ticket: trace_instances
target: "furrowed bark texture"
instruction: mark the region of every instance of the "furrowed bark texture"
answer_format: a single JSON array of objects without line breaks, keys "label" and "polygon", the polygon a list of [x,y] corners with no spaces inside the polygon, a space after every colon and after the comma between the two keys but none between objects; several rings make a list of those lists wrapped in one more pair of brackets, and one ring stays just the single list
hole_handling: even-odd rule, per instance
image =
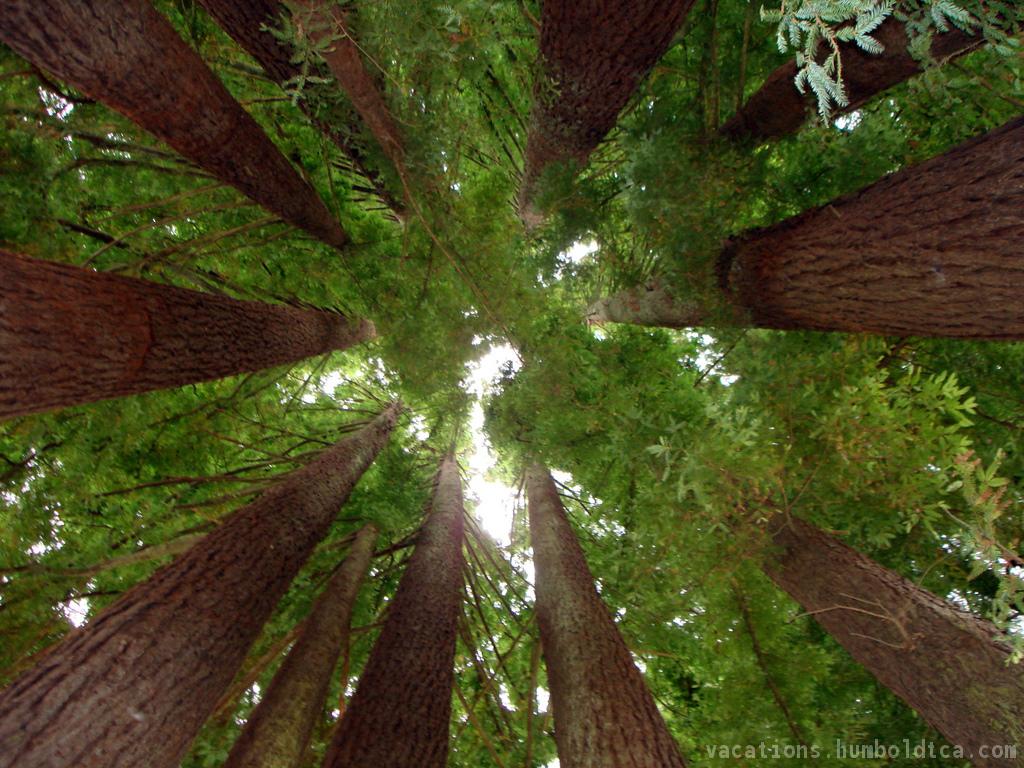
[{"label": "furrowed bark texture", "polygon": [[579,543],[567,519],[552,478],[545,468],[534,464],[526,474],[531,537],[536,571],[536,608],[551,695],[559,760],[563,768],[662,768],[685,764],[608,610],[599,597]]},{"label": "furrowed bark texture", "polygon": [[443,768],[447,761],[456,634],[462,586],[463,501],[459,468],[451,454],[441,463],[430,511],[388,613],[387,621],[373,648],[348,709],[338,727],[323,764],[327,768]]},{"label": "furrowed bark texture", "polygon": [[329,581],[310,613],[299,637],[277,672],[264,696],[249,718],[223,768],[297,768],[301,763],[315,726],[322,714],[332,674],[341,651],[348,641],[351,616],[360,585],[371,563],[378,529],[369,524],[359,532],[342,565]]},{"label": "furrowed bark texture", "polygon": [[316,193],[298,174],[249,114],[239,105],[200,58],[146,0],[10,0],[0,5],[0,39],[23,57],[126,116],[226,184],[231,185],[284,220],[339,248],[346,245],[349,238]]},{"label": "furrowed bark texture", "polygon": [[[280,16],[287,11],[278,0],[199,0],[200,4],[235,41],[256,60],[272,80],[282,86],[300,76],[300,66],[292,61],[293,50],[263,27],[274,28],[280,26]],[[369,180],[375,192],[392,210],[401,215],[404,207],[387,189],[379,174],[368,166],[363,151],[347,132],[340,130],[318,115],[312,105],[314,99],[303,98],[298,104],[313,124],[337,146],[352,162],[357,171]],[[326,78],[326,71],[318,71],[312,74]],[[319,87],[312,83],[308,88],[315,90]],[[349,44],[355,47],[351,40],[345,40]]]},{"label": "furrowed bark texture", "polygon": [[0,419],[77,404],[203,381],[265,368],[348,347],[374,336],[373,323],[334,313],[238,300],[57,263],[31,259],[0,250]]},{"label": "furrowed bark texture", "polygon": [[895,173],[860,191],[728,243],[720,257],[719,274],[731,302],[748,311],[751,325],[759,327],[991,339],[1024,339],[1024,257],[1020,245],[1024,236],[1024,118],[1020,118],[928,161]]},{"label": "furrowed bark texture", "polygon": [[610,296],[599,299],[588,308],[588,322],[596,323],[612,322],[681,329],[701,325],[707,321],[709,315],[704,308],[698,305],[680,301],[670,294],[660,281],[652,280],[640,285],[622,290]]},{"label": "furrowed bark texture", "polygon": [[[739,111],[720,128],[719,134],[729,139],[761,142],[783,137],[800,129],[809,116],[816,113],[813,97],[798,92],[794,83],[798,68],[794,60],[790,60],[772,73],[761,87],[746,102]],[[872,35],[885,47],[880,55],[868,54],[851,41],[839,43],[843,67],[843,80],[849,104],[837,110],[835,114],[845,114],[857,109],[878,94],[906,80],[922,71],[921,63],[913,58],[907,48],[909,42],[906,27],[898,20],[890,16]],[[934,35],[931,46],[931,58],[942,61],[963,55],[979,47],[983,42],[983,38],[952,29],[948,32]]]},{"label": "furrowed bark texture", "polygon": [[542,9],[540,44],[542,73],[535,86],[523,175],[519,193],[519,210],[524,219],[537,219],[531,205],[536,184],[544,169],[553,163],[574,161],[581,166],[614,125],[641,81],[668,48],[694,0],[545,0]]},{"label": "furrowed bark texture", "polygon": [[788,593],[865,668],[916,711],[951,742],[964,747],[975,766],[1019,766],[1019,760],[981,757],[982,745],[1024,745],[1024,725],[1019,714],[1024,710],[1024,665],[1006,666],[1010,651],[993,625],[957,608],[875,562],[804,521],[777,517],[770,524],[770,531],[779,550],[764,565],[769,576]]},{"label": "furrowed bark texture", "polygon": [[399,409],[393,404],[359,433],[336,444],[308,466],[294,472],[210,533],[201,543],[134,588],[78,632],[74,632],[36,666],[0,693],[0,766],[24,768],[67,766],[94,768],[174,768],[244,660],[245,654],[300,567],[326,532],[357,481],[387,441]]}]

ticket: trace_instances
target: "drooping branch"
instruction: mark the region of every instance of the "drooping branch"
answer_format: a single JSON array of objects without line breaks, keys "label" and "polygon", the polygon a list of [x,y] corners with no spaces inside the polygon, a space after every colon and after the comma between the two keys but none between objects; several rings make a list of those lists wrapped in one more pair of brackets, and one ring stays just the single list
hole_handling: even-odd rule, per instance
[{"label": "drooping branch", "polygon": [[238,300],[57,263],[36,260],[0,250],[0,419],[72,405],[193,383],[266,368],[349,347],[376,334],[371,322],[334,313]]},{"label": "drooping branch", "polygon": [[518,195],[519,213],[528,225],[539,222],[539,215],[533,208],[536,186],[545,169],[556,163],[574,162],[580,168],[612,127],[642,80],[668,48],[694,0],[639,0],[631,3],[620,0],[548,0],[543,3],[540,38],[540,74],[535,85],[525,156],[525,165]]},{"label": "drooping branch", "polygon": [[364,430],[344,440],[234,514],[190,550],[121,597],[82,630],[71,635],[45,657],[45,662],[26,672],[0,694],[0,766],[49,765],[173,768],[181,757],[241,665],[246,652],[313,548],[324,537],[352,489],[388,440],[400,408],[393,403]]},{"label": "drooping branch", "polygon": [[116,4],[102,0],[13,0],[0,6],[0,39],[23,57],[125,115],[221,181],[232,186],[294,226],[305,230],[338,249],[348,244],[348,236],[313,189],[298,174],[250,115],[239,105],[201,59],[146,0],[125,0]]},{"label": "drooping branch", "polygon": [[[838,110],[838,114],[845,114],[857,109],[877,95],[921,72],[923,64],[912,56],[908,49],[909,41],[906,26],[896,18],[890,17],[871,34],[885,49],[878,55],[868,53],[851,41],[839,43],[843,66],[843,81],[849,103]],[[718,134],[729,139],[762,142],[783,137],[799,130],[815,111],[812,98],[796,89],[794,82],[798,69],[795,61],[791,60],[771,73],[766,81],[720,129]],[[932,39],[930,51],[932,58],[941,61],[961,56],[979,47],[985,41],[980,34],[973,35],[954,28],[947,32],[936,34]]]}]

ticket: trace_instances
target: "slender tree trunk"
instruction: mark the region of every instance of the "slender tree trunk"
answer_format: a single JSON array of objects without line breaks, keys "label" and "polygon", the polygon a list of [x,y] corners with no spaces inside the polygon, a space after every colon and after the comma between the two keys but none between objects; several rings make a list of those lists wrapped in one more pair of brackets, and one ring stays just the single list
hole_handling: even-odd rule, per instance
[{"label": "slender tree trunk", "polygon": [[245,112],[199,57],[147,0],[10,0],[0,5],[0,39],[23,57],[126,116],[220,180],[232,186],[288,222],[339,248],[348,244],[347,235],[312,188],[297,173],[249,114]]},{"label": "slender tree trunk", "polygon": [[374,336],[373,323],[334,313],[238,300],[52,262],[35,260],[0,250],[0,419],[77,404],[193,383],[265,368],[348,347]]},{"label": "slender tree trunk", "polygon": [[[280,26],[280,16],[288,11],[278,0],[199,0],[200,4],[235,41],[257,61],[271,79],[282,87],[300,76],[300,66],[293,61],[294,51],[284,42],[275,37],[269,30]],[[323,87],[315,83],[307,83],[305,91],[313,98],[302,98],[298,104],[312,123],[337,146],[351,161],[357,171],[368,179],[379,197],[399,216],[403,215],[403,205],[386,187],[379,174],[368,166],[364,152],[349,131],[336,127],[332,122],[319,115],[313,105],[317,102],[315,94]],[[319,68],[314,74],[325,79],[327,72]]]},{"label": "slender tree trunk", "polygon": [[[812,99],[796,90],[794,82],[798,69],[795,61],[790,60],[772,73],[765,82],[721,128],[719,134],[730,139],[760,142],[780,138],[797,131],[816,110]],[[878,55],[867,53],[851,41],[839,43],[843,65],[843,80],[849,104],[838,110],[838,114],[845,114],[857,109],[878,94],[922,72],[922,63],[914,59],[908,50],[908,34],[902,22],[890,16],[872,35],[884,46],[884,51]],[[948,32],[934,35],[931,46],[931,56],[940,61],[960,56],[978,48],[984,41],[980,35],[970,35],[955,28]]]},{"label": "slender tree trunk", "polygon": [[527,470],[527,489],[531,536],[536,572],[536,609],[551,693],[558,753],[562,768],[663,768],[685,764],[609,612],[596,591],[593,578],[560,501],[554,482],[545,468],[535,464]]},{"label": "slender tree trunk", "polygon": [[675,300],[664,285],[654,282],[602,299],[590,308],[590,320],[684,327],[713,322],[773,329],[866,332],[899,335],[1017,340],[1024,339],[1024,262],[1019,246],[1024,234],[1024,118],[1018,118],[998,129],[963,144],[945,154],[890,175],[875,184],[767,228],[752,231],[728,242],[719,257],[718,271],[725,301],[715,308]]},{"label": "slender tree trunk", "polygon": [[540,46],[542,72],[536,83],[518,202],[521,217],[530,225],[540,219],[532,205],[537,183],[545,168],[555,163],[571,161],[581,166],[613,126],[639,84],[669,46],[694,0],[546,0],[542,7]]},{"label": "slender tree trunk", "polygon": [[387,620],[372,650],[346,714],[338,726],[324,762],[324,768],[443,768],[447,762],[455,647],[462,583],[463,500],[459,470],[453,454],[447,455],[441,465],[429,514],[422,528],[416,546],[388,612]]},{"label": "slender tree trunk", "polygon": [[765,571],[831,634],[856,660],[954,744],[964,747],[975,766],[1019,766],[1019,759],[983,758],[982,746],[1013,745],[1024,749],[1024,666],[1007,664],[1010,650],[993,625],[959,609],[854,550],[805,521],[779,516],[770,521],[769,529],[778,551],[766,560]]},{"label": "slender tree trunk", "polygon": [[299,768],[314,728],[322,714],[332,674],[343,646],[348,642],[351,615],[360,586],[371,563],[377,530],[373,525],[366,525],[359,533],[344,562],[328,583],[312,610],[298,639],[274,677],[266,693],[248,720],[225,763],[225,768]]},{"label": "slender tree trunk", "polygon": [[232,679],[250,646],[299,568],[326,532],[357,481],[387,441],[400,408],[394,403],[359,433],[336,444],[308,466],[295,471],[253,503],[239,510],[188,552],[124,595],[83,629],[72,634],[0,694],[0,766],[26,768],[73,766],[80,768],[174,767]]}]

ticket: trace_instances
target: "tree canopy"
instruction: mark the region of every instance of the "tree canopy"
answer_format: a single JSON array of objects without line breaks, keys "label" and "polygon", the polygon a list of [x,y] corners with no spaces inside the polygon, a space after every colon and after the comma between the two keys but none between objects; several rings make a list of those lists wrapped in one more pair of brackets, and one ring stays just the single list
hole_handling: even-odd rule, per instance
[{"label": "tree canopy", "polygon": [[[234,158],[214,168],[82,84],[27,57],[0,16],[0,250],[222,296],[371,319],[378,335],[367,343],[276,368],[0,421],[0,682],[8,682],[235,510],[400,398],[400,424],[278,606],[182,766],[220,766],[357,530],[372,522],[381,534],[306,762],[318,766],[356,685],[425,515],[437,466],[454,446],[470,485],[449,765],[553,765],[556,752],[535,614],[523,471],[535,459],[552,468],[597,585],[688,764],[801,764],[782,747],[947,742],[858,663],[762,570],[773,555],[765,525],[775,514],[797,515],[943,599],[995,623],[1018,661],[1024,646],[1024,346],[1013,341],[763,328],[722,286],[722,249],[819,206],[826,223],[841,198],[1010,123],[1024,108],[1018,10],[1014,2],[809,0],[781,4],[554,2],[265,2],[269,21],[243,17],[221,0],[160,0],[153,5],[280,153],[243,146],[253,167],[278,173],[259,198]],[[691,328],[597,321],[594,302],[656,281],[701,312]],[[1024,143],[1018,131],[988,177],[1011,207],[1024,211]],[[791,129],[768,127],[754,107],[779,75],[796,98]],[[937,197],[934,233],[971,233],[976,224]],[[948,751],[921,759],[901,753],[890,765],[963,766],[966,760]],[[996,221],[1018,263],[1023,218]],[[649,35],[649,6],[660,6],[675,26]],[[719,746],[768,747],[743,763]],[[835,247],[858,253],[859,242],[844,242],[837,213]],[[855,754],[829,757],[829,765],[865,765]],[[628,73],[599,70],[605,53]],[[879,253],[897,239],[879,226]],[[505,488],[511,507],[482,489]],[[502,362],[491,378],[481,360]]]}]

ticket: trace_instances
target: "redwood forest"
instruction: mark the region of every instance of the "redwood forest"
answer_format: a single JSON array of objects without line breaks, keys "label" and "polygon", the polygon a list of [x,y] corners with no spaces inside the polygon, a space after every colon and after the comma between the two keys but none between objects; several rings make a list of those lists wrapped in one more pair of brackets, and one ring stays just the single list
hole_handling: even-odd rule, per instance
[{"label": "redwood forest", "polygon": [[1010,0],[2,0],[0,13],[0,768],[677,768],[684,766],[1024,766],[1024,7]]}]

